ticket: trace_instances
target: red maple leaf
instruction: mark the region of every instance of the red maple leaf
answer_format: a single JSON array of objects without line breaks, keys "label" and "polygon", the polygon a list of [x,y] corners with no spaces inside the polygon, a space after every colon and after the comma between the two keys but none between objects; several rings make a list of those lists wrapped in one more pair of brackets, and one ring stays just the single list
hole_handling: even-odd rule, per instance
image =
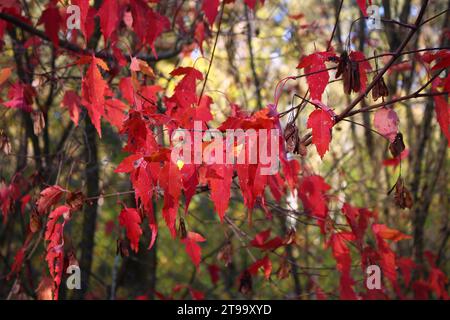
[{"label": "red maple leaf", "polygon": [[70,212],[71,208],[67,205],[63,205],[58,207],[50,213],[48,219],[46,227],[45,236],[45,240],[51,240],[55,231],[55,226],[59,218],[65,215],[67,216]]},{"label": "red maple leaf", "polygon": [[119,21],[119,2],[115,0],[104,0],[99,10],[98,11],[97,15],[100,19],[100,28],[102,32],[105,43],[109,40],[111,35],[116,29],[117,25]]},{"label": "red maple leaf", "polygon": [[81,113],[81,100],[79,96],[76,92],[72,90],[69,90],[65,92],[64,97],[61,104],[65,107],[69,109],[70,117],[73,122],[74,122],[75,126],[78,126],[80,111]]},{"label": "red maple leaf", "polygon": [[274,250],[283,245],[284,243],[283,239],[281,237],[277,236],[270,240],[268,240],[269,237],[271,232],[271,228],[261,232],[256,235],[252,241],[251,239],[250,245],[254,247],[258,248],[262,250]]},{"label": "red maple leaf", "polygon": [[303,178],[300,185],[299,191],[299,195],[306,210],[316,218],[323,234],[326,234],[325,229],[326,221],[328,213],[327,198],[326,192],[331,188],[325,181],[322,177],[317,175],[309,176]]},{"label": "red maple leaf", "polygon": [[386,225],[382,224],[373,224],[372,227],[373,232],[379,237],[386,240],[391,240],[395,242],[397,242],[401,240],[409,239],[413,238],[412,237],[401,232],[395,229],[388,228]]},{"label": "red maple leaf", "polygon": [[197,233],[193,232],[188,232],[187,236],[186,238],[181,240],[181,242],[185,244],[185,249],[187,253],[196,267],[198,267],[201,261],[201,248],[198,244],[198,242],[203,242],[207,240],[204,237]]},{"label": "red maple leaf", "polygon": [[202,10],[203,10],[208,21],[211,26],[214,22],[218,13],[218,8],[220,1],[221,0],[204,0],[203,4],[202,5]]},{"label": "red maple leaf", "polygon": [[[101,137],[101,124],[100,122],[101,116],[105,114],[105,94],[108,87],[107,83],[103,78],[97,66],[99,66],[105,70],[109,70],[106,64],[100,59],[94,57],[86,57],[90,60],[90,64],[85,76],[82,79],[82,102],[88,111],[91,121],[95,127],[100,137]],[[78,63],[84,62],[84,60],[80,59]]]},{"label": "red maple leaf", "polygon": [[253,263],[248,269],[249,273],[252,275],[256,275],[258,271],[258,270],[262,268],[264,272],[264,276],[266,280],[270,277],[272,270],[272,263],[267,254],[266,256],[265,254],[264,258],[258,260]]},{"label": "red maple leaf", "polygon": [[149,44],[151,47],[154,55],[157,57],[156,51],[154,45],[155,40],[159,37],[164,30],[170,28],[170,23],[167,17],[161,15],[153,11],[148,5],[146,1],[140,0],[130,1],[131,10],[133,18],[133,29],[141,42],[144,44]]},{"label": "red maple leaf", "polygon": [[328,150],[331,139],[331,130],[334,124],[333,120],[329,113],[321,109],[317,109],[310,114],[307,124],[307,127],[312,129],[312,142],[315,146],[321,158],[322,158]]},{"label": "red maple leaf", "polygon": [[216,164],[208,167],[208,171],[214,171],[215,174],[208,177],[208,173],[207,175],[208,183],[211,189],[211,200],[213,201],[215,209],[219,216],[222,222],[225,214],[225,213],[228,208],[231,191],[231,186],[233,174],[233,166],[225,164]]},{"label": "red maple leaf", "polygon": [[441,129],[441,130],[447,139],[449,148],[450,146],[450,105],[444,96],[438,95],[437,95],[433,97],[435,105],[435,111],[437,120]]},{"label": "red maple leaf", "polygon": [[325,63],[330,57],[336,57],[334,52],[327,51],[325,52],[318,52],[302,57],[297,67],[298,68],[304,68],[305,73],[308,74],[306,77],[310,92],[311,99],[321,100],[322,95],[327,85],[329,80],[329,76]]},{"label": "red maple leaf", "polygon": [[343,274],[349,274],[351,267],[351,261],[350,250],[347,245],[347,242],[356,240],[354,234],[350,232],[340,232],[338,233],[333,233],[327,243],[327,246],[331,246],[333,256],[336,261],[337,265],[337,269]]},{"label": "red maple leaf", "polygon": [[139,248],[139,239],[142,234],[142,230],[140,226],[141,220],[140,214],[137,209],[131,208],[124,208],[119,215],[119,224],[125,227],[126,231],[126,235],[130,242],[131,249],[137,252]]},{"label": "red maple leaf", "polygon": [[42,14],[39,20],[38,24],[44,24],[45,33],[46,33],[55,46],[55,47],[59,47],[59,41],[58,34],[62,21],[62,19],[60,15],[59,10],[55,5],[53,1],[51,1],[46,9]]}]

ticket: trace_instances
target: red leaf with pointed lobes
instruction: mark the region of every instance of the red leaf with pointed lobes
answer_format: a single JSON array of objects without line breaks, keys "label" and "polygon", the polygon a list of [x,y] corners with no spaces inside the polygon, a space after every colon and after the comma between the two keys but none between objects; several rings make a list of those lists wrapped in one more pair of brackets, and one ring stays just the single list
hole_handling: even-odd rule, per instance
[{"label": "red leaf with pointed lobes", "polygon": [[[361,11],[366,18],[367,14],[367,10],[366,12],[367,7],[366,4],[367,0],[356,0],[357,3]],[[369,0],[369,3],[371,3],[371,0]]]},{"label": "red leaf with pointed lobes", "polygon": [[116,29],[119,21],[119,2],[116,0],[104,0],[97,14],[100,19],[100,26],[104,39],[105,43],[107,42],[111,35]]},{"label": "red leaf with pointed lobes", "polygon": [[221,0],[204,0],[202,5],[202,9],[210,25],[213,25],[214,22],[218,13],[218,9],[220,1]]},{"label": "red leaf with pointed lobes", "polygon": [[218,214],[221,221],[223,221],[227,208],[228,210],[229,201],[231,194],[231,186],[233,174],[233,169],[232,165],[222,164],[218,164],[214,165],[210,165],[209,169],[214,170],[218,177],[214,177],[208,178],[208,183],[211,189],[211,194],[210,192],[211,199],[214,203],[214,207]]},{"label": "red leaf with pointed lobes", "polygon": [[131,249],[137,252],[139,248],[139,239],[142,234],[142,230],[140,226],[141,218],[139,213],[137,209],[131,208],[124,208],[119,215],[119,222],[121,226],[125,227],[127,237],[130,241]]},{"label": "red leaf with pointed lobes", "polygon": [[400,269],[404,279],[406,286],[410,286],[409,285],[411,278],[412,270],[413,270],[418,267],[417,266],[411,258],[403,257],[399,257],[401,258],[397,258],[396,263],[399,268]]},{"label": "red leaf with pointed lobes", "polygon": [[350,232],[341,232],[339,233],[333,233],[327,243],[327,247],[331,245],[333,257],[335,258],[337,265],[337,269],[343,274],[349,274],[351,267],[351,261],[350,250],[348,247],[347,242],[356,240],[354,234]]},{"label": "red leaf with pointed lobes", "polygon": [[38,24],[44,24],[45,32],[50,39],[56,47],[59,47],[59,41],[58,34],[62,21],[59,11],[59,9],[55,6],[53,2],[50,2],[50,4],[42,14]]},{"label": "red leaf with pointed lobes", "polygon": [[101,137],[101,116],[105,116],[105,94],[108,86],[97,67],[97,64],[104,69],[107,68],[106,64],[100,59],[94,57],[93,56],[85,76],[82,79],[82,102],[88,111],[91,121],[95,127],[100,137]]},{"label": "red leaf with pointed lobes", "polygon": [[72,5],[77,5],[80,9],[80,28],[86,40],[88,40],[88,36],[86,24],[89,10],[90,9],[89,4],[89,0],[71,0]]},{"label": "red leaf with pointed lobes", "polygon": [[257,234],[253,240],[250,243],[251,246],[258,248],[262,250],[274,250],[284,245],[284,241],[281,237],[277,236],[270,240],[268,240],[269,237],[271,232],[271,228],[261,232]]},{"label": "red leaf with pointed lobes", "polygon": [[165,162],[163,169],[161,170],[161,174],[159,180],[160,186],[164,191],[164,204],[162,212],[164,218],[167,226],[168,227],[172,237],[175,238],[176,236],[176,229],[175,224],[178,211],[180,194],[181,196],[182,182],[181,174],[176,164],[169,160],[170,161]]},{"label": "red leaf with pointed lobes", "polygon": [[81,113],[81,100],[77,93],[73,90],[69,90],[65,92],[64,97],[62,101],[62,106],[63,106],[69,109],[70,117],[73,122],[76,126],[78,126],[80,111]]},{"label": "red leaf with pointed lobes", "polygon": [[133,154],[123,159],[122,161],[115,170],[116,173],[127,173],[132,172],[132,171],[137,169],[141,163],[142,159],[143,161],[143,156],[139,154]]},{"label": "red leaf with pointed lobes", "polygon": [[264,276],[266,280],[269,279],[272,271],[272,263],[267,254],[262,259],[255,261],[248,269],[248,270],[251,275],[256,275],[259,269],[262,268],[264,272]]},{"label": "red leaf with pointed lobes", "polygon": [[299,196],[307,212],[314,216],[317,220],[323,234],[327,234],[326,233],[325,227],[328,214],[328,202],[326,192],[331,188],[325,181],[322,177],[317,175],[309,176],[303,178],[300,185],[299,192]]},{"label": "red leaf with pointed lobes", "polygon": [[57,222],[58,219],[63,216],[64,216],[65,221],[69,213],[70,213],[71,209],[69,206],[65,205],[58,207],[50,213],[48,219],[46,227],[45,236],[45,240],[49,240],[53,237],[55,226]]},{"label": "red leaf with pointed lobes", "polygon": [[159,14],[160,13],[155,12],[149,7],[147,2],[142,0],[134,0],[129,2],[130,3],[133,20],[133,29],[138,37],[142,44],[149,44],[151,47],[154,55],[157,59],[157,54],[154,45],[155,40],[161,35],[164,30],[169,29],[170,25],[170,22],[168,18]]},{"label": "red leaf with pointed lobes", "polygon": [[123,123],[124,120],[126,116],[124,111],[128,108],[127,107],[123,102],[118,99],[113,98],[105,101],[105,112],[104,117],[110,124],[114,126],[119,130],[121,130]]},{"label": "red leaf with pointed lobes", "polygon": [[329,80],[329,76],[328,72],[326,68],[325,62],[332,57],[336,57],[335,52],[318,52],[302,57],[297,67],[298,68],[304,68],[305,74],[311,74],[306,76],[307,82],[309,87],[311,99],[321,100],[322,95],[327,85]]},{"label": "red leaf with pointed lobes", "polygon": [[333,120],[329,113],[321,109],[317,109],[313,111],[309,117],[307,124],[307,127],[312,129],[312,142],[315,146],[321,158],[322,158],[329,149],[329,145],[331,140],[331,130],[334,124]]},{"label": "red leaf with pointed lobes", "polygon": [[187,253],[196,267],[198,267],[201,261],[201,248],[198,244],[198,242],[203,242],[207,240],[199,234],[194,232],[188,232],[187,238],[180,240],[185,244],[185,248]]},{"label": "red leaf with pointed lobes", "polygon": [[449,148],[450,146],[450,104],[449,104],[447,99],[443,96],[434,96],[435,110],[437,120],[441,129],[441,130],[447,139]]},{"label": "red leaf with pointed lobes", "polygon": [[379,224],[372,224],[372,230],[375,235],[377,244],[378,252],[381,258],[380,265],[384,275],[390,280],[394,287],[397,285],[396,259],[396,255],[385,240],[386,239],[397,241],[410,238],[402,233],[396,230],[387,228],[385,225]]},{"label": "red leaf with pointed lobes", "polygon": [[382,224],[372,224],[372,229],[375,234],[383,239],[387,240],[391,240],[395,242],[402,240],[408,239],[412,239],[412,237],[401,232],[395,229],[388,228],[386,225]]},{"label": "red leaf with pointed lobes", "polygon": [[374,215],[368,210],[364,208],[356,208],[347,203],[345,203],[342,208],[342,212],[343,212],[351,228],[353,233],[358,241],[362,241],[365,232],[368,225],[369,218]]},{"label": "red leaf with pointed lobes", "polygon": [[40,192],[40,196],[36,203],[39,214],[43,214],[53,205],[60,199],[64,191],[65,190],[55,184],[54,186],[49,187]]},{"label": "red leaf with pointed lobes", "polygon": [[174,99],[178,106],[184,109],[191,107],[194,104],[196,104],[198,99],[196,93],[196,80],[203,80],[203,76],[201,72],[194,68],[190,67],[178,67],[171,72],[170,75],[175,76],[185,76],[179,82],[175,88],[174,94],[170,99]]}]

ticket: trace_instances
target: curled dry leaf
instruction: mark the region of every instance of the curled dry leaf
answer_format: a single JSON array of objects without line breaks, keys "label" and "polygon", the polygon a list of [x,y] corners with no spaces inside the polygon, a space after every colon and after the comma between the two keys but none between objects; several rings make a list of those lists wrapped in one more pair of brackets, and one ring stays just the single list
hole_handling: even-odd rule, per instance
[{"label": "curled dry leaf", "polygon": [[294,122],[289,122],[286,126],[284,133],[284,138],[286,142],[286,147],[287,151],[295,154],[299,154],[300,152],[300,140],[298,128]]},{"label": "curled dry leaf", "polygon": [[8,136],[2,131],[0,131],[0,151],[7,155],[10,155],[12,150],[11,144]]},{"label": "curled dry leaf", "polygon": [[186,239],[187,237],[187,232],[185,223],[183,218],[181,216],[180,218],[178,231],[178,235],[180,239]]},{"label": "curled dry leaf", "polygon": [[45,121],[43,113],[40,111],[33,111],[31,114],[31,115],[33,122],[33,130],[35,135],[40,135],[42,131],[45,126]]},{"label": "curled dry leaf", "polygon": [[395,194],[394,196],[395,200],[395,204],[399,207],[403,209],[407,208],[409,209],[412,207],[413,203],[412,197],[410,192],[409,191],[404,185],[402,177],[399,177],[395,186]]},{"label": "curled dry leaf", "polygon": [[278,279],[282,280],[288,277],[290,272],[291,272],[291,266],[286,256],[283,256],[282,261],[281,259],[279,270],[278,268],[277,275]]},{"label": "curled dry leaf", "polygon": [[40,217],[37,211],[33,210],[31,214],[29,227],[31,232],[34,233],[38,232],[42,227],[42,225]]},{"label": "curled dry leaf", "polygon": [[375,102],[379,97],[385,97],[389,95],[389,92],[382,76],[375,84],[372,90],[372,97]]},{"label": "curled dry leaf", "polygon": [[232,246],[231,241],[228,241],[220,250],[217,256],[217,259],[224,262],[225,266],[231,265],[232,261],[233,250]]},{"label": "curled dry leaf", "polygon": [[403,137],[402,133],[399,132],[394,139],[394,141],[389,145],[389,149],[391,153],[394,158],[400,156],[401,154],[405,149],[405,145],[403,141]]},{"label": "curled dry leaf", "polygon": [[122,258],[127,257],[129,256],[129,252],[127,242],[121,239],[119,239],[118,238],[117,243],[116,255],[120,254]]},{"label": "curled dry leaf", "polygon": [[247,270],[245,270],[240,277],[239,282],[239,292],[240,292],[245,295],[252,292],[252,277],[249,271]]},{"label": "curled dry leaf", "polygon": [[361,88],[360,81],[360,71],[359,66],[357,62],[351,60],[347,52],[345,50],[339,58],[339,61],[335,78],[338,78],[341,74],[343,78],[343,85],[345,94],[351,94],[352,91],[359,92]]},{"label": "curled dry leaf", "polygon": [[76,211],[81,210],[82,207],[85,200],[85,197],[81,191],[77,191],[75,192],[71,192],[68,194],[66,202],[70,207],[72,211]]}]

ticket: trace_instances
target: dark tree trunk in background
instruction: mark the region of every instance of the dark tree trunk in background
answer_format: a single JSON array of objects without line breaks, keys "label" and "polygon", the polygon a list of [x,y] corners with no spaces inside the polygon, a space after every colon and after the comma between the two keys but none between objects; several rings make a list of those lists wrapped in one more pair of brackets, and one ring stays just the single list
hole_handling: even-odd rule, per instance
[{"label": "dark tree trunk in background", "polygon": [[[79,263],[82,277],[81,286],[81,290],[77,293],[77,298],[82,299],[84,298],[85,294],[89,289],[89,281],[92,265],[94,246],[94,238],[96,226],[98,204],[96,199],[85,205],[84,210],[81,245],[81,256]],[[85,118],[86,150],[85,158],[86,164],[85,172],[86,178],[86,193],[87,197],[94,197],[99,195],[99,168],[97,142],[97,133],[95,128],[88,117]]]}]

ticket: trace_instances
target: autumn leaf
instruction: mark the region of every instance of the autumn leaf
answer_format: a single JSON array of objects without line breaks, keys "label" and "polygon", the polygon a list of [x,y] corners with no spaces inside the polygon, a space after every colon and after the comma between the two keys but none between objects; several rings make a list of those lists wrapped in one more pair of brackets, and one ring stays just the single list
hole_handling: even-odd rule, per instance
[{"label": "autumn leaf", "polygon": [[254,247],[258,248],[262,250],[267,250],[271,251],[276,249],[279,247],[284,245],[284,241],[281,237],[277,236],[270,240],[268,240],[270,236],[271,230],[272,229],[268,229],[266,230],[261,232],[256,235],[253,240],[250,241],[250,245]]},{"label": "autumn leaf", "polygon": [[0,70],[0,86],[8,79],[11,74],[12,70],[11,68],[4,68]]},{"label": "autumn leaf", "polygon": [[211,200],[213,201],[215,209],[218,214],[221,221],[224,219],[225,213],[228,208],[231,191],[231,186],[233,173],[233,169],[232,165],[222,164],[211,165],[211,169],[217,174],[207,178],[209,185],[211,189]]},{"label": "autumn leaf", "polygon": [[218,8],[220,1],[221,0],[204,0],[202,5],[202,9],[204,12],[209,24],[212,25],[213,25],[214,22],[218,13]]},{"label": "autumn leaf", "polygon": [[129,239],[131,248],[133,251],[137,252],[139,248],[139,239],[142,234],[142,230],[140,226],[141,218],[139,213],[137,209],[131,208],[124,208],[119,215],[119,224],[124,227],[125,227],[126,231],[127,238]]},{"label": "autumn leaf", "polygon": [[318,52],[302,57],[297,67],[299,69],[303,68],[307,75],[306,77],[310,92],[311,99],[321,100],[324,91],[327,85],[329,80],[329,76],[325,63],[327,61],[332,57],[336,57],[334,52],[330,52]]},{"label": "autumn leaf", "polygon": [[264,273],[265,280],[269,279],[272,271],[272,263],[267,254],[266,256],[265,254],[264,258],[258,260],[253,263],[248,269],[248,270],[252,275],[256,275],[259,269],[262,269]]},{"label": "autumn leaf", "polygon": [[188,232],[187,237],[181,240],[181,242],[185,245],[185,249],[187,253],[196,267],[198,268],[199,265],[201,261],[201,248],[198,244],[198,242],[203,242],[207,240],[204,237],[197,233],[193,232]]},{"label": "autumn leaf", "polygon": [[40,192],[40,196],[36,203],[37,209],[40,214],[43,214],[53,205],[60,199],[64,191],[65,190],[56,185],[49,187]]},{"label": "autumn leaf", "polygon": [[61,104],[69,110],[71,120],[72,120],[76,127],[77,125],[78,127],[79,118],[81,110],[81,100],[79,96],[76,92],[72,90],[69,90],[65,92],[64,97]]},{"label": "autumn leaf", "polygon": [[58,207],[50,213],[48,219],[46,227],[45,236],[45,240],[51,240],[55,232],[55,226],[57,222],[57,220],[61,217],[66,216],[65,219],[66,221],[66,218],[69,214],[71,210],[70,206],[64,205]]},{"label": "autumn leaf", "polygon": [[375,112],[374,121],[374,125],[378,132],[384,136],[389,139],[390,142],[393,142],[398,132],[399,119],[396,113],[393,109],[388,108],[384,107],[379,109]]},{"label": "autumn leaf", "polygon": [[104,0],[97,14],[100,19],[100,28],[102,32],[105,43],[109,40],[111,35],[116,29],[116,27],[119,21],[119,2],[115,0]]},{"label": "autumn leaf", "polygon": [[304,207],[306,211],[318,220],[318,224],[322,233],[326,235],[325,225],[326,227],[326,221],[328,214],[328,202],[326,192],[331,188],[325,181],[321,176],[315,175],[307,176],[302,179],[300,185],[300,189],[299,196],[302,201]]},{"label": "autumn leaf", "polygon": [[321,158],[322,158],[329,149],[329,145],[331,141],[331,130],[334,124],[333,120],[329,113],[321,109],[317,109],[311,113],[308,119],[307,126],[308,128],[312,129],[312,142],[315,146]]},{"label": "autumn leaf", "polygon": [[383,239],[387,240],[391,240],[395,242],[397,242],[401,240],[409,239],[413,238],[412,237],[401,232],[395,229],[388,228],[386,225],[382,224],[372,224],[372,229],[375,234]]},{"label": "autumn leaf", "polygon": [[446,138],[448,142],[448,146],[450,147],[450,105],[444,96],[439,95],[435,95],[433,98],[434,100],[436,117],[442,132]]},{"label": "autumn leaf", "polygon": [[372,70],[370,63],[367,60],[363,52],[359,51],[354,51],[350,52],[349,56],[352,61],[356,61],[357,64],[359,69],[359,78],[360,82],[359,87],[360,91],[364,92],[366,90],[367,82],[367,73]]},{"label": "autumn leaf", "polygon": [[44,28],[46,33],[55,46],[55,47],[59,47],[59,41],[58,34],[62,21],[62,19],[60,15],[59,10],[54,4],[54,2],[50,2],[50,4],[42,14],[41,18],[39,20],[38,24],[44,24]]},{"label": "autumn leaf", "polygon": [[97,58],[93,57],[86,73],[82,80],[82,102],[88,111],[90,118],[92,123],[96,129],[101,138],[101,125],[100,121],[102,114],[104,117],[105,111],[105,93],[108,87],[107,83],[106,83],[97,67],[99,64],[103,69],[106,65],[102,60]]},{"label": "autumn leaf", "polygon": [[[366,6],[367,0],[356,0],[357,3],[361,11],[366,18],[367,15],[367,4]],[[371,0],[369,0],[369,3],[371,3]]]}]

